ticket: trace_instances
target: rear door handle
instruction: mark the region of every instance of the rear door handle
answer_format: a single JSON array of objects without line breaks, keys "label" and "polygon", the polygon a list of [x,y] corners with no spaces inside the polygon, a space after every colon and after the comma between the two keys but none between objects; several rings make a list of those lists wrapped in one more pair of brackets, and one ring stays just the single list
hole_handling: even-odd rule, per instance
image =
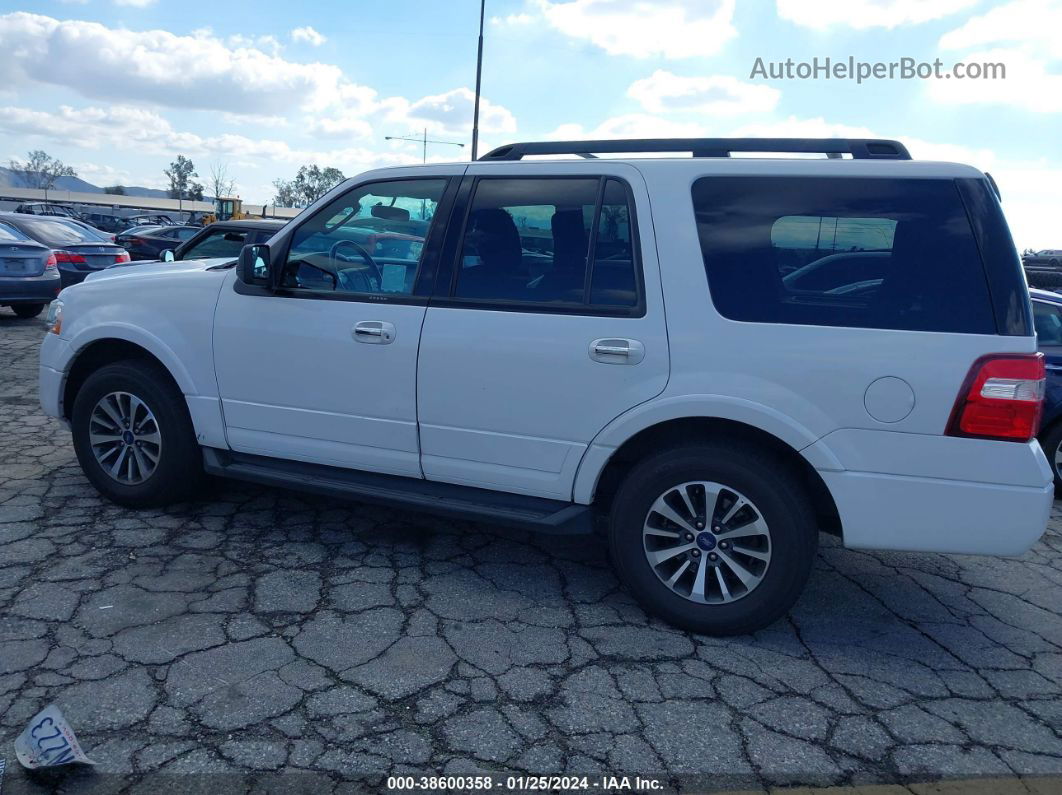
[{"label": "rear door handle", "polygon": [[600,363],[633,365],[639,363],[644,357],[644,347],[642,343],[636,340],[620,338],[602,338],[590,342],[589,353],[591,359]]},{"label": "rear door handle", "polygon": [[381,321],[359,321],[353,328],[352,336],[358,342],[370,344],[389,344],[394,341],[396,334],[395,328],[392,323]]}]

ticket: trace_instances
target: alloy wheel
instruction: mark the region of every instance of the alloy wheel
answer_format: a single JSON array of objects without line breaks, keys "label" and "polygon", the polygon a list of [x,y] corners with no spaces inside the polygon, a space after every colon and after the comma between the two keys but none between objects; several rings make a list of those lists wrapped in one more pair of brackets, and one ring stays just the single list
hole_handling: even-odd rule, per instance
[{"label": "alloy wheel", "polygon": [[762,581],[770,564],[772,547],[770,531],[761,513],[749,499],[733,488],[712,481],[691,481],[669,488],[654,501],[643,523],[643,544],[647,562],[660,580],[674,593],[690,601],[705,604],[732,603],[751,593]]},{"label": "alloy wheel", "polygon": [[161,433],[155,415],[144,401],[129,392],[111,392],[100,398],[91,412],[89,427],[89,443],[96,461],[111,478],[125,485],[138,485],[149,479],[156,469],[160,459],[162,443]]}]

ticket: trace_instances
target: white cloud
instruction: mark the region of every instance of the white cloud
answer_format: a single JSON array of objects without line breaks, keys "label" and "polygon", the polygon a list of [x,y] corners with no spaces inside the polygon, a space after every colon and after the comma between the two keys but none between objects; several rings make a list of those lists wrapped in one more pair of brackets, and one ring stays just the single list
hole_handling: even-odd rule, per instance
[{"label": "white cloud", "polygon": [[840,2],[833,0],[777,0],[776,4],[778,16],[801,26],[823,31],[834,26],[845,26],[857,29],[865,29],[878,27],[890,29],[903,25],[918,24],[945,17],[975,5],[979,0],[935,0],[931,3],[924,0],[847,0]]},{"label": "white cloud", "polygon": [[1006,69],[1006,79],[968,79],[932,80],[927,87],[929,94],[936,101],[950,104],[971,105],[993,104],[1014,106],[1029,111],[1043,113],[1062,113],[1062,74],[1050,72],[1046,61],[1019,48],[1003,48],[965,54],[962,59],[964,63],[1002,63]]},{"label": "white cloud", "polygon": [[250,46],[233,46],[203,30],[192,36],[179,36],[160,30],[134,32],[85,21],[60,21],[46,16],[17,12],[0,16],[0,71],[8,85],[16,87],[33,82],[64,86],[89,97],[127,102],[143,102],[167,106],[267,115],[288,112],[297,108],[320,108],[336,102],[343,87],[349,84],[338,67],[319,63],[305,64],[288,61]]},{"label": "white cloud", "polygon": [[126,106],[75,108],[63,105],[55,113],[17,107],[0,107],[0,134],[33,138],[94,150],[134,151],[150,155],[168,157],[183,154],[195,160],[224,159],[257,160],[270,166],[275,172],[287,164],[292,170],[305,163],[337,166],[349,174],[379,166],[419,162],[419,158],[400,152],[375,152],[362,147],[343,147],[319,150],[295,148],[283,140],[255,138],[229,133],[207,137],[198,134],[174,129],[170,122],[153,111]]},{"label": "white cloud", "polygon": [[[411,129],[427,127],[431,132],[455,135],[471,132],[473,118],[474,92],[466,87],[461,87],[442,94],[427,96],[413,102],[400,98],[390,98],[381,104],[386,107],[385,120],[396,125],[405,125]],[[506,108],[481,97],[479,122],[481,131],[488,133],[511,133],[516,131],[516,120],[512,113]]]},{"label": "white cloud", "polygon": [[155,0],[112,0],[116,5],[129,7],[144,8],[154,4]]},{"label": "white cloud", "polygon": [[943,35],[939,43],[940,49],[952,52],[968,50],[956,56],[966,63],[1002,63],[1006,69],[1006,80],[963,80],[935,81],[928,86],[929,95],[937,101],[954,104],[991,104],[1008,105],[1035,112],[1050,113],[1062,112],[1062,76],[1059,72],[1057,61],[1062,58],[1062,4],[1056,0],[1013,0],[970,19],[960,27]]},{"label": "white cloud", "polygon": [[720,115],[734,115],[744,113],[770,111],[775,107],[781,94],[779,90],[769,86],[747,83],[730,76],[683,77],[664,70],[658,70],[650,76],[634,82],[627,91],[628,96],[636,100],[648,111],[657,113],[664,112],[693,112]]},{"label": "white cloud", "polygon": [[571,37],[588,40],[612,55],[627,55],[642,58],[657,55],[670,59],[707,56],[717,53],[736,33],[732,23],[736,0],[699,0],[695,3],[685,3],[678,0],[571,0],[556,2],[549,0],[534,0],[549,25]]},{"label": "white cloud", "polygon": [[532,23],[534,19],[532,16],[526,13],[509,14],[504,17],[494,16],[490,18],[490,24],[498,26],[509,25],[526,25]]},{"label": "white cloud", "polygon": [[1062,4],[1055,0],[1016,0],[990,9],[985,14],[971,18],[960,27],[947,33],[941,37],[939,45],[944,51],[992,45],[1007,45],[1034,46],[1056,56],[1062,56]]},{"label": "white cloud", "polygon": [[320,46],[326,42],[327,38],[310,26],[304,26],[292,30],[290,35],[293,41],[306,43],[315,47]]}]

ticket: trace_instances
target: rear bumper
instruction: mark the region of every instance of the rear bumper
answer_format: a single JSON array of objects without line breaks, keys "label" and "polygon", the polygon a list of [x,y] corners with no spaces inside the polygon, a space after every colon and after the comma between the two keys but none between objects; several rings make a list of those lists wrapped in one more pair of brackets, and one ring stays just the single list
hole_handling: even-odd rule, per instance
[{"label": "rear bumper", "polygon": [[0,305],[6,305],[18,303],[49,303],[57,297],[61,283],[58,275],[53,271],[40,276],[15,278],[0,277]]},{"label": "rear bumper", "polygon": [[1054,499],[1053,473],[1037,441],[1025,444],[877,431],[847,430],[828,435],[814,446],[826,446],[843,468],[819,471],[833,497],[840,515],[845,545],[852,548],[900,550],[983,555],[1021,555],[1043,535]]},{"label": "rear bumper", "polygon": [[835,500],[841,519],[845,546],[852,548],[901,550],[948,553],[1009,556],[1023,554],[1043,535],[1050,513],[1054,496],[1053,483],[1035,488],[845,471],[821,473]]}]

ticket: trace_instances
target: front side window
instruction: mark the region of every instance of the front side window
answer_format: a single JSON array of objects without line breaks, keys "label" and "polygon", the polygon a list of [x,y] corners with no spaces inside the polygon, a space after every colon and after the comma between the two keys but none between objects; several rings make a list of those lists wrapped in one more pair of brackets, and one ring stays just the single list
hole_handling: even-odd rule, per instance
[{"label": "front side window", "polygon": [[482,179],[478,182],[465,226],[454,297],[504,302],[631,307],[638,304],[630,207],[626,188],[616,179],[556,178]]},{"label": "front side window", "polygon": [[724,317],[741,321],[986,334],[996,334],[995,318],[984,265],[959,191],[953,180],[919,179],[858,179],[838,177],[704,177],[694,183],[692,195],[702,253],[713,303]]},{"label": "front side window", "polygon": [[445,178],[388,181],[364,185],[338,197],[321,208],[295,231],[283,270],[282,286],[289,289],[303,289],[330,292],[411,295],[429,230],[447,183]]}]

